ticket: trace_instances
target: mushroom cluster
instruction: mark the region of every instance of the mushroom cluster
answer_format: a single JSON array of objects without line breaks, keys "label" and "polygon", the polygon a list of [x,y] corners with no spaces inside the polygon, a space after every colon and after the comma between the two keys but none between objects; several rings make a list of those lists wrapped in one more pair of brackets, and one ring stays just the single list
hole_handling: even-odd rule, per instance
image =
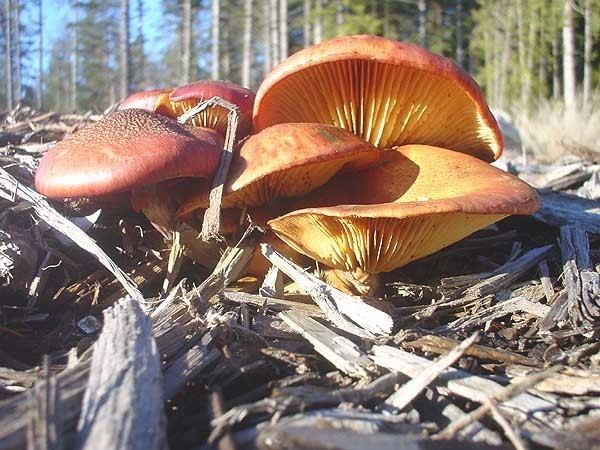
[{"label": "mushroom cluster", "polygon": [[[529,185],[489,164],[501,155],[503,143],[499,127],[486,104],[480,88],[470,76],[451,61],[419,47],[373,36],[344,36],[301,50],[280,64],[266,77],[256,94],[230,83],[202,81],[178,88],[135,93],[112,115],[56,145],[43,159],[35,181],[39,192],[52,197],[101,196],[130,191],[133,206],[147,215],[164,233],[183,223],[194,223],[209,203],[210,183],[217,166],[227,122],[227,112],[218,107],[205,110],[186,127],[173,120],[203,100],[217,95],[238,107],[240,116],[238,139],[222,199],[223,217],[236,217],[243,209],[252,220],[267,226],[270,236],[327,267],[326,279],[342,289],[360,294],[371,294],[379,273],[390,271],[437,251],[511,214],[532,214],[539,206],[539,196]],[[85,169],[95,166],[94,176]]]}]

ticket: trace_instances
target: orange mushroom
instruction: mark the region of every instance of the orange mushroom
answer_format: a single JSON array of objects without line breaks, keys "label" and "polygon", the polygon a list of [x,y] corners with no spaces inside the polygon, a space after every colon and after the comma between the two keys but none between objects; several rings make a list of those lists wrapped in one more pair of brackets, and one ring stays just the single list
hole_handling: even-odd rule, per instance
[{"label": "orange mushroom", "polygon": [[536,191],[521,180],[469,155],[430,146],[408,145],[386,153],[383,164],[352,174],[352,177],[336,176],[328,184],[295,202],[293,211],[268,222],[269,226],[280,238],[294,249],[332,268],[355,273],[360,276],[390,271],[435,252],[511,214],[531,214],[539,207],[540,201]]},{"label": "orange mushroom", "polygon": [[[260,206],[279,198],[300,196],[326,183],[333,175],[341,170],[357,170],[371,165],[381,157],[381,151],[351,133],[332,126],[317,124],[281,124],[266,129],[244,141],[234,154],[222,201],[223,208],[241,208],[249,206]],[[192,194],[182,204],[177,214],[180,219],[185,217],[198,208],[208,207],[209,190]]]},{"label": "orange mushroom", "polygon": [[[151,90],[133,94],[120,105],[120,109],[139,108],[154,112],[175,119],[203,101],[214,97],[218,97],[237,106],[239,113],[239,120],[236,135],[238,139],[242,139],[252,131],[252,114],[255,95],[252,91],[230,82],[202,80],[175,88],[170,88],[159,90]],[[228,110],[220,106],[208,108],[192,118],[189,123],[193,126],[213,129],[224,135],[226,134]]]},{"label": "orange mushroom", "polygon": [[156,89],[139,92],[132,94],[119,104],[118,110],[131,109],[141,109],[152,112],[155,112],[157,100],[164,94],[169,94],[174,89],[170,88],[164,89]]},{"label": "orange mushroom", "polygon": [[139,109],[128,109],[116,112],[89,126],[82,129],[58,143],[46,153],[40,162],[35,179],[36,190],[51,198],[80,197],[103,197],[127,191],[131,193],[132,202],[137,210],[143,210],[162,232],[173,227],[175,207],[164,183],[172,183],[176,180],[192,178],[212,178],[217,168],[222,150],[222,139],[218,133],[209,129],[196,129],[192,132],[172,119]]},{"label": "orange mushroom", "polygon": [[268,75],[258,90],[254,108],[254,127],[259,131],[276,124],[288,122],[314,122],[334,125],[353,132],[379,148],[385,149],[407,144],[426,144],[468,153],[486,161],[493,161],[500,156],[503,144],[500,130],[486,104],[480,88],[468,74],[448,59],[411,44],[406,44],[374,36],[348,36],[330,40],[302,50],[285,60]]}]

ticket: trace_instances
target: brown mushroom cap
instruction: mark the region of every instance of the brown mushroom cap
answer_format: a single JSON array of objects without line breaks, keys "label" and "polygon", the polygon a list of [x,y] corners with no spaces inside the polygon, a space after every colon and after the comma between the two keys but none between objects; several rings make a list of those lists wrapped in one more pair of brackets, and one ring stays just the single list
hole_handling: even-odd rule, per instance
[{"label": "brown mushroom cap", "polygon": [[214,175],[222,152],[222,138],[214,130],[194,130],[193,134],[174,120],[138,109],[127,109],[114,113],[68,137],[51,148],[41,160],[35,179],[36,189],[41,193],[52,198],[73,197],[96,197],[124,191],[174,178],[187,177],[209,178]]},{"label": "brown mushroom cap", "polygon": [[503,145],[501,132],[484,99],[481,89],[469,75],[448,59],[414,45],[406,44],[374,36],[348,36],[330,40],[297,52],[274,69],[266,78],[258,90],[254,110],[254,126],[257,131],[282,122],[315,122],[334,125],[351,131],[378,147],[384,149],[407,144],[428,144],[468,153],[486,161],[492,161],[500,156]]},{"label": "brown mushroom cap", "polygon": [[331,267],[348,271],[359,269],[369,273],[386,272],[433,253],[510,214],[532,214],[539,206],[539,198],[535,190],[521,180],[469,155],[429,146],[411,145],[386,153],[386,161],[377,166],[354,174],[350,177],[336,176],[326,185],[296,203],[295,208],[302,208],[268,222],[276,234],[293,248]]},{"label": "brown mushroom cap", "polygon": [[[341,170],[357,170],[371,165],[381,157],[382,152],[353,134],[333,126],[318,124],[281,124],[266,129],[244,141],[234,154],[222,201],[222,208],[260,206],[278,198],[300,196],[324,184],[335,174]],[[199,208],[208,207],[209,190],[195,194],[183,202],[176,216],[180,218]]]},{"label": "brown mushroom cap", "polygon": [[[252,117],[255,94],[250,90],[230,82],[202,80],[176,88],[170,93],[159,98],[156,105],[156,112],[171,117],[177,117],[197,105],[200,101],[209,99],[216,96],[237,106],[239,111],[238,127],[236,137],[240,139],[248,135],[252,129]],[[190,120],[189,124],[195,126],[214,129],[224,135],[226,134],[228,110],[222,107],[216,106],[205,110]]]},{"label": "brown mushroom cap", "polygon": [[156,89],[138,92],[130,95],[119,105],[118,110],[131,109],[142,109],[148,111],[155,112],[156,104],[162,94],[169,94],[174,89],[170,88],[166,88],[164,89]]}]

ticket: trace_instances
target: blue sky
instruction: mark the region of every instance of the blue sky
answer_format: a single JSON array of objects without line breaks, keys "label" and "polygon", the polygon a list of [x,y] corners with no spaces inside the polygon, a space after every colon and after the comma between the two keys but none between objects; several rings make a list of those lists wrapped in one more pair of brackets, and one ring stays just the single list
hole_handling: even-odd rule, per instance
[{"label": "blue sky", "polygon": [[[48,50],[52,47],[52,43],[64,32],[66,23],[71,19],[71,9],[68,0],[43,0],[44,41],[45,59],[44,63],[46,68],[49,62],[48,58],[50,54]],[[164,14],[160,0],[143,0],[145,18],[144,19],[144,32],[146,41],[145,48],[146,52],[151,56],[158,54],[162,49],[162,44],[166,41],[160,37],[160,33],[164,28],[164,24],[160,24]],[[135,18],[134,2],[132,0],[131,5],[132,9],[130,17]],[[132,23],[132,32],[135,27],[135,23]]]}]

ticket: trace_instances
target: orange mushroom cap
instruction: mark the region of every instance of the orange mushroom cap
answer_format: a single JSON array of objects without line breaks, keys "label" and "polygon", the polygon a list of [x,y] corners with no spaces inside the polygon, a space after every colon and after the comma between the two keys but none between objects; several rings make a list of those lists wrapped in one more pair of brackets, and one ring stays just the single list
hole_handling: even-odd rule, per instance
[{"label": "orange mushroom cap", "polygon": [[[174,88],[150,90],[133,94],[120,104],[119,109],[140,108],[176,119],[202,101],[214,97],[218,97],[237,106],[239,113],[238,126],[236,136],[238,140],[247,136],[252,131],[252,118],[255,95],[252,91],[230,82],[206,80],[201,80],[189,84]],[[226,135],[228,110],[219,106],[209,108],[195,116],[189,122],[191,126],[214,129],[223,135]]]},{"label": "orange mushroom cap", "polygon": [[334,125],[351,131],[378,147],[384,149],[407,144],[426,144],[468,153],[486,161],[493,161],[500,156],[503,145],[501,132],[484,99],[481,89],[469,75],[450,60],[414,45],[402,43],[379,37],[362,35],[336,38],[302,50],[285,60],[268,75],[258,90],[254,108],[254,126],[257,131],[282,122],[315,122]]},{"label": "orange mushroom cap", "polygon": [[433,253],[510,214],[531,214],[539,207],[540,201],[535,190],[517,178],[466,154],[429,146],[411,145],[386,153],[386,161],[377,166],[354,174],[350,177],[336,176],[328,184],[295,203],[294,208],[302,208],[272,220],[268,224],[279,237],[293,248],[331,267],[348,271],[359,269],[369,273],[386,272]]},{"label": "orange mushroom cap", "polygon": [[[244,141],[234,154],[221,203],[223,208],[259,206],[278,198],[300,196],[324,184],[336,173],[341,170],[357,170],[371,165],[381,157],[381,151],[349,132],[332,126],[306,123],[307,124],[281,124],[268,128]],[[177,214],[180,218],[199,208],[207,208],[209,199],[209,190],[195,194],[183,202]]]},{"label": "orange mushroom cap", "polygon": [[129,190],[171,179],[183,177],[211,178],[217,169],[223,145],[221,135],[209,129],[189,131],[174,120],[139,109],[126,109],[114,113],[64,139],[49,150],[40,161],[35,180],[36,190],[51,198],[74,197],[96,197]]},{"label": "orange mushroom cap", "polygon": [[[255,94],[249,90],[233,83],[221,81],[207,81],[203,80],[176,88],[168,95],[163,95],[158,101],[155,112],[173,117],[177,117],[197,105],[200,101],[207,100],[215,96],[238,106],[239,116],[236,138],[241,139],[247,136],[252,131],[252,117]],[[227,122],[228,110],[220,106],[216,106],[205,110],[189,121],[190,125],[214,129],[225,135],[227,128]]]},{"label": "orange mushroom cap", "polygon": [[156,104],[162,94],[168,94],[174,89],[170,88],[166,88],[164,89],[156,89],[143,91],[132,94],[128,97],[119,105],[118,110],[131,109],[142,109],[148,111],[155,112]]}]

